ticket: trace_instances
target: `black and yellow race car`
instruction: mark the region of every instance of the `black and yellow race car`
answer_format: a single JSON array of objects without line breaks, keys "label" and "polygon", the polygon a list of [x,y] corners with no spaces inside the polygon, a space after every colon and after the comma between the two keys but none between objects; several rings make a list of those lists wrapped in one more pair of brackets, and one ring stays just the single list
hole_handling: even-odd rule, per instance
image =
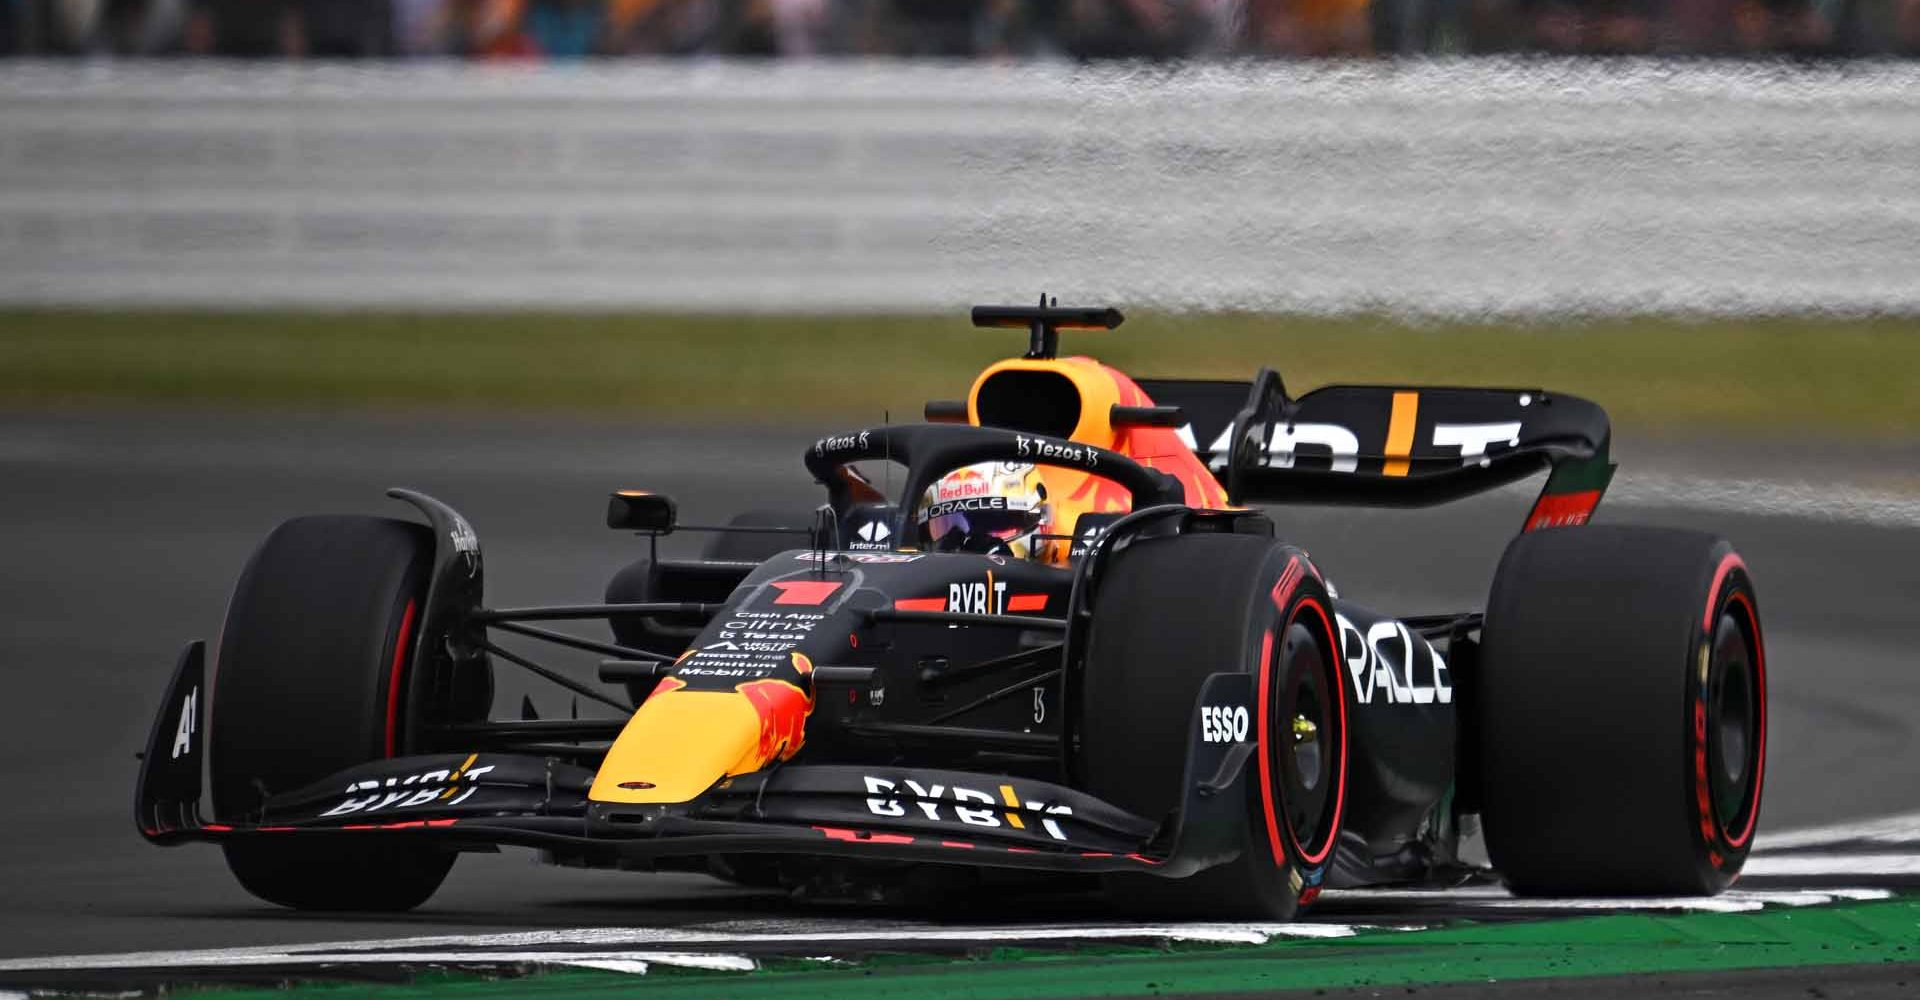
[{"label": "black and yellow race car", "polygon": [[[616,575],[602,603],[504,609],[485,603],[479,537],[454,508],[417,492],[393,490],[422,520],[333,515],[286,521],[262,543],[241,574],[210,671],[201,642],[182,653],[137,779],[137,824],[152,843],[217,842],[240,883],[263,900],[308,909],[406,909],[431,896],[461,851],[525,845],[564,866],[702,871],[760,886],[885,885],[938,877],[1103,882],[1123,906],[1159,914],[1288,919],[1325,887],[1457,880],[1467,833],[1482,828],[1491,871],[1517,892],[1539,894],[1714,894],[1737,877],[1756,831],[1767,730],[1764,647],[1752,578],[1728,542],[1699,532],[1587,523],[1612,475],[1607,416],[1590,401],[1542,390],[1334,386],[1293,397],[1270,369],[1245,382],[1134,379],[1089,357],[1058,357],[1059,331],[1117,327],[1118,311],[1041,306],[976,308],[975,325],[1026,329],[1028,351],[985,368],[964,399],[927,403],[925,422],[823,436],[799,457],[827,500],[810,515],[749,514],[718,528],[683,523],[670,497],[626,490],[609,497],[608,526],[654,539],[676,531],[717,531],[702,560],[641,559]],[[1258,504],[1438,504],[1545,471],[1545,488],[1499,564],[1486,610],[1399,618],[1334,595],[1318,567]],[[492,718],[494,671],[521,669],[621,711],[616,719]],[[600,655],[598,685],[525,654],[528,639]],[[594,637],[552,626],[585,619],[610,626]]]}]

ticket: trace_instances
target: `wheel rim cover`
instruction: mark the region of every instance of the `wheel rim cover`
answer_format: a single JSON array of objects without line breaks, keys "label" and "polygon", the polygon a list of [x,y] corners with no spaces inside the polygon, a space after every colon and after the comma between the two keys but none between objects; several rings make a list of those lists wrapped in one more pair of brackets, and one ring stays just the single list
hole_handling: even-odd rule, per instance
[{"label": "wheel rim cover", "polygon": [[1297,846],[1306,854],[1318,853],[1324,831],[1330,824],[1333,753],[1329,751],[1329,740],[1337,738],[1329,696],[1326,661],[1310,630],[1297,622],[1289,627],[1280,651],[1279,671],[1284,680],[1279,690],[1278,725],[1284,727],[1277,742],[1278,770],[1283,788],[1286,820]]}]

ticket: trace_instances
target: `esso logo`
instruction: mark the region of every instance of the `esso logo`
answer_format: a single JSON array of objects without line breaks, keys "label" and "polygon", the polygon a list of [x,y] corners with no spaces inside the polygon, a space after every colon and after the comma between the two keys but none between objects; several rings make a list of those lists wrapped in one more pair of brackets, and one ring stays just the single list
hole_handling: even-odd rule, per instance
[{"label": "esso logo", "polygon": [[1203,706],[1202,711],[1202,742],[1213,743],[1237,743],[1246,740],[1249,727],[1249,712],[1244,706]]}]

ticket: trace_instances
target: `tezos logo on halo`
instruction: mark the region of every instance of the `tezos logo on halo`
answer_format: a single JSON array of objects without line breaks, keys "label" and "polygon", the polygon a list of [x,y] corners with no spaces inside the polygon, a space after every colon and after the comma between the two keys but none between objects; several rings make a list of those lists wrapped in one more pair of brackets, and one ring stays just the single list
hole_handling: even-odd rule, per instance
[{"label": "tezos logo on halo", "polygon": [[823,456],[828,452],[852,450],[866,450],[869,445],[869,432],[862,431],[854,435],[828,436],[817,440],[814,446],[815,456]]}]

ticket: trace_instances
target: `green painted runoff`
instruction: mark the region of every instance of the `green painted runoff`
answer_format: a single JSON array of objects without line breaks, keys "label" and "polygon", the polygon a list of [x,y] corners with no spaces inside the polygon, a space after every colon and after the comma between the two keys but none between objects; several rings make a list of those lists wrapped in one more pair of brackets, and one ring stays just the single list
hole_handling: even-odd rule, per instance
[{"label": "green painted runoff", "polygon": [[1547,921],[1455,925],[1419,931],[1370,931],[1345,939],[1282,939],[1257,947],[1190,949],[1100,949],[1095,952],[986,951],[964,958],[882,957],[847,966],[821,968],[817,963],[777,960],[757,973],[715,973],[658,968],[644,976],[584,971],[551,972],[523,978],[484,978],[436,973],[405,985],[317,984],[278,990],[212,990],[183,994],[220,1000],[488,1000],[518,996],[543,1000],[710,1000],[798,1000],[802,998],[884,995],[890,1000],[1008,1000],[1243,992],[1751,969],[1916,961],[1920,956],[1920,899],[1727,914],[1619,914]]}]

